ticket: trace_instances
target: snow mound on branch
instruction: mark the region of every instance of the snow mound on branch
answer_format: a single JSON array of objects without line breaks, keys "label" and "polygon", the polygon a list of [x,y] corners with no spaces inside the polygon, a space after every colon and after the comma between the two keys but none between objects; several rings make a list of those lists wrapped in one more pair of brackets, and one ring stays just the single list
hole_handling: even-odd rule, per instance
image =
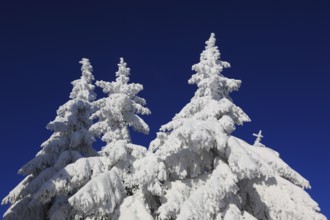
[{"label": "snow mound on branch", "polygon": [[121,203],[121,201],[125,195],[125,190],[123,185],[122,180],[114,168],[108,172],[103,173],[94,178],[90,181],[68,200],[71,205],[77,210],[83,213],[88,216],[91,213],[101,215],[105,215],[114,211],[115,207]]},{"label": "snow mound on branch", "polygon": [[320,209],[315,201],[314,202],[308,194],[298,186],[293,184],[289,181],[279,176],[275,176],[267,181],[260,179],[255,179],[249,182],[245,181],[241,182],[241,189],[240,194],[245,208],[258,219],[301,219],[326,220],[326,217],[319,213]]},{"label": "snow mound on branch", "polygon": [[211,219],[225,207],[231,202],[232,194],[236,193],[238,189],[236,185],[237,179],[232,173],[227,164],[224,163],[220,160],[213,171],[209,178],[204,185],[200,187],[189,196],[187,200],[183,203],[179,214],[177,218],[178,220],[191,219],[197,219],[204,220]]},{"label": "snow mound on branch", "polygon": [[277,174],[285,179],[286,179],[298,186],[302,187],[303,188],[311,188],[309,182],[298,173],[287,165],[283,160],[279,158],[279,153],[269,148],[265,147],[254,147],[250,145],[244,141],[238,138],[232,137],[232,139],[235,139],[240,145],[245,147],[248,151],[252,152],[257,155],[258,155],[259,159],[263,161],[269,165]]},{"label": "snow mound on branch", "polygon": [[150,213],[145,206],[145,204],[136,196],[130,196],[125,198],[118,212],[119,218],[117,215],[118,220],[152,220],[154,219],[151,215]]},{"label": "snow mound on branch", "polygon": [[74,190],[82,186],[86,183],[92,178],[96,176],[101,173],[105,172],[108,168],[108,167],[112,165],[110,161],[103,157],[91,157],[87,158],[82,158],[78,160],[74,163],[70,164],[60,171],[51,179],[45,183],[43,185],[34,196],[41,201],[46,202],[51,200],[51,198],[58,194],[63,194],[65,195]]}]

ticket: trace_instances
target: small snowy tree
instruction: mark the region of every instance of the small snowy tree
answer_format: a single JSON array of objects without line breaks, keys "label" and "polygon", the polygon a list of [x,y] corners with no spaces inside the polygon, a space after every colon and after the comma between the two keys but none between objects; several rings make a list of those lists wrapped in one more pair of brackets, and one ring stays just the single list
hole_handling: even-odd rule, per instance
[{"label": "small snowy tree", "polygon": [[161,127],[161,131],[150,145],[149,151],[145,157],[134,162],[130,179],[138,186],[133,195],[121,208],[121,213],[129,213],[132,219],[154,218],[163,220],[168,219],[178,219],[182,220],[193,219],[218,219],[326,219],[320,213],[317,205],[302,188],[309,188],[309,183],[280,159],[278,153],[266,147],[256,148],[231,135],[235,128],[235,124],[240,125],[244,122],[250,121],[247,115],[233,103],[228,94],[239,88],[241,81],[227,78],[222,75],[223,68],[230,67],[229,63],[220,60],[220,54],[215,44],[215,37],[212,33],[210,38],[206,43],[205,50],[201,53],[200,62],[192,66],[196,73],[190,78],[189,83],[196,84],[198,88],[193,98],[169,123]]},{"label": "small snowy tree", "polygon": [[119,206],[127,195],[133,190],[131,184],[127,182],[127,175],[130,171],[132,162],[144,156],[146,152],[146,148],[131,143],[131,139],[129,131],[129,126],[139,132],[146,134],[149,132],[149,127],[137,114],[145,115],[150,114],[150,110],[145,107],[146,101],[136,95],[144,88],[141,84],[129,83],[130,70],[122,57],[118,65],[119,69],[116,73],[117,79],[113,82],[97,81],[96,85],[102,88],[108,96],[98,100],[93,103],[97,110],[90,118],[99,120],[95,124],[91,126],[90,131],[107,144],[102,149],[99,156],[95,157],[83,158],[67,166],[56,174],[53,178],[43,185],[37,193],[35,197],[43,203],[46,203],[54,197],[71,195],[68,199],[70,206],[60,207],[56,210],[52,210],[51,219],[69,219],[76,217],[87,219],[106,219],[116,215],[115,211]]},{"label": "small snowy tree", "polygon": [[[52,178],[57,172],[67,165],[74,162],[81,157],[85,157],[94,156],[97,152],[91,147],[94,140],[93,135],[88,131],[93,121],[89,118],[93,112],[91,102],[95,100],[96,96],[92,82],[95,78],[92,74],[92,67],[88,59],[84,58],[80,62],[82,65],[81,69],[82,73],[81,78],[72,82],[73,89],[70,95],[71,100],[58,108],[56,119],[47,125],[47,129],[54,132],[49,139],[42,144],[42,149],[37,153],[36,157],[23,166],[19,171],[19,173],[27,176],[19,185],[10,192],[8,196],[3,199],[2,204],[11,203],[10,207],[4,215],[4,219],[44,219],[47,214],[45,210],[45,206],[33,198],[34,195],[42,185],[45,182]],[[54,206],[55,202],[47,205]]]},{"label": "small snowy tree", "polygon": [[256,138],[256,139],[253,145],[256,146],[264,146],[261,142],[261,140],[263,137],[261,129],[258,133],[259,134],[254,134],[253,132],[253,136],[257,137]]}]

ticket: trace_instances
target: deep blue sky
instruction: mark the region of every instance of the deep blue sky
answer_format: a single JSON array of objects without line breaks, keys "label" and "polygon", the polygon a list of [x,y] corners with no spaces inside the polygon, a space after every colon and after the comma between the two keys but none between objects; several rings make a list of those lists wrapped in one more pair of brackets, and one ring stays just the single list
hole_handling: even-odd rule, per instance
[{"label": "deep blue sky", "polygon": [[[251,117],[252,122],[238,128],[235,135],[253,144],[252,133],[262,129],[265,137],[262,142],[279,152],[286,162],[311,182],[312,189],[307,191],[319,204],[324,214],[330,217],[330,171],[330,128],[330,83],[330,4],[329,0],[291,1],[252,0],[248,1],[196,1],[192,0],[168,1],[133,1],[126,1],[25,1],[0,1],[0,64],[1,78],[0,97],[1,103],[0,126],[1,142],[0,167],[0,197],[2,198],[23,178],[16,174],[19,168],[34,156],[40,150],[39,145],[52,134],[44,126],[55,117],[57,108],[67,101],[72,87],[70,82],[80,77],[80,66],[78,62],[82,57],[90,58],[94,69],[94,75],[99,80],[113,81],[119,57],[123,56],[132,70],[132,82],[143,83],[145,90],[139,94],[146,99],[153,114],[144,118],[151,128],[150,136],[134,135],[133,142],[147,146],[161,125],[169,121],[192,97],[196,87],[186,83],[192,73],[191,65],[199,61],[199,55],[204,48],[204,43],[213,31],[216,35],[223,59],[231,63],[232,68],[222,73],[228,77],[241,79],[243,83],[240,91],[232,95],[234,102],[244,110]],[[6,207],[1,206],[0,211],[1,217]]]}]

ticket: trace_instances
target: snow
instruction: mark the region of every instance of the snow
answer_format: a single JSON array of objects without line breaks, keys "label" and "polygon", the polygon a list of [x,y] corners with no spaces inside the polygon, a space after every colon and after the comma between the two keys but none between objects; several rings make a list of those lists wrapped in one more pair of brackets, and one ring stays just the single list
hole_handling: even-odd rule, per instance
[{"label": "snow", "polygon": [[82,75],[81,79],[76,80],[72,82],[73,88],[72,93],[71,91],[70,98],[73,99],[80,99],[85,100],[92,101],[96,99],[96,94],[94,91],[95,86],[91,84],[94,79],[95,81],[93,74],[92,75],[93,68],[87,58],[82,58],[82,60],[78,63],[82,64],[81,71],[82,71]]},{"label": "snow", "polygon": [[[97,100],[92,103],[94,112],[89,118],[98,120],[90,127],[88,135],[92,136],[100,137],[106,144],[97,155],[78,159],[57,172],[51,179],[45,181],[33,197],[44,204],[52,203],[50,217],[54,219],[58,219],[67,214],[73,217],[93,219],[98,216],[115,216],[118,208],[122,201],[126,196],[126,189],[130,190],[129,180],[134,168],[134,161],[144,158],[147,152],[144,147],[130,143],[131,140],[128,128],[130,125],[134,129],[143,133],[147,133],[149,129],[148,125],[140,118],[135,114],[150,114],[150,111],[145,107],[146,101],[135,95],[144,88],[139,84],[128,84],[130,69],[121,57],[119,64],[116,81],[110,83],[103,81],[97,81],[97,85],[104,89],[102,90],[108,93],[108,97]],[[151,190],[159,190],[155,184],[151,184],[148,189]],[[65,198],[66,203],[63,203],[63,198]]]},{"label": "snow", "polygon": [[149,212],[145,206],[145,204],[140,200],[139,196],[130,196],[126,198],[125,198],[118,212],[118,220],[152,220],[154,219]]},{"label": "snow", "polygon": [[[214,33],[211,34],[198,63],[191,67],[196,73],[187,82],[197,85],[197,90],[188,104],[166,124],[161,127],[155,139],[150,144],[149,149],[132,143],[129,128],[144,134],[149,133],[149,127],[139,115],[147,115],[151,113],[146,106],[146,100],[136,95],[144,89],[141,84],[129,83],[130,70],[122,57],[119,62],[115,82],[97,81],[96,85],[108,96],[97,100],[94,91],[92,68],[87,58],[82,59],[82,78],[72,82],[73,86],[69,101],[59,108],[56,119],[46,127],[54,132],[48,140],[42,144],[42,150],[28,163],[19,172],[26,175],[25,179],[14,188],[2,202],[12,204],[4,215],[4,219],[45,219],[58,220],[62,219],[167,220],[175,219],[182,220],[207,220],[211,219],[222,220],[290,219],[295,220],[305,219],[326,220],[317,204],[304,189],[310,188],[309,182],[281,159],[279,153],[261,143],[261,131],[257,134],[255,143],[251,145],[232,134],[236,127],[251,120],[241,108],[235,105],[230,97],[230,93],[239,89],[242,81],[225,77],[222,73],[224,69],[230,67],[229,63],[221,60]],[[97,153],[91,146],[97,137],[106,143]]]},{"label": "snow", "polygon": [[295,185],[281,177],[277,176],[275,178],[271,178],[268,182],[261,179],[256,179],[248,183],[246,182],[241,190],[243,201],[245,201],[246,209],[250,211],[257,219],[327,219],[317,211],[320,211],[316,202],[312,200],[308,194],[298,186]]},{"label": "snow", "polygon": [[261,144],[261,140],[263,137],[261,129],[258,133],[259,134],[254,134],[252,135],[256,137],[255,143],[254,141],[254,146],[263,146],[265,145]]},{"label": "snow", "polygon": [[131,188],[134,186],[138,186],[143,192],[149,192],[155,195],[159,196],[163,195],[163,190],[160,182],[167,180],[167,174],[165,170],[165,166],[163,162],[155,155],[148,152],[145,157],[144,157],[139,160],[134,161],[132,165],[132,173],[128,177],[128,181],[127,186]]},{"label": "snow", "polygon": [[227,156],[229,165],[231,169],[237,176],[239,180],[256,178],[262,176],[264,176],[266,179],[273,176],[274,174],[273,170],[268,166],[268,164],[261,160],[258,156],[241,145],[236,139],[231,136],[228,140]]},{"label": "snow", "polygon": [[92,179],[74,195],[68,200],[71,205],[79,212],[84,213],[87,217],[89,214],[98,215],[105,215],[114,211],[115,207],[121,203],[121,201],[125,195],[124,187],[121,179],[119,175],[114,168],[110,171],[103,173]]},{"label": "snow", "polygon": [[190,195],[191,188],[185,183],[181,181],[173,181],[175,182],[170,182],[166,188],[167,188],[166,193],[164,196],[164,203],[159,207],[158,211],[159,219],[162,220],[174,218],[177,216],[183,203]]},{"label": "snow", "polygon": [[2,205],[9,203],[13,204],[20,196],[20,195],[24,189],[25,189],[29,182],[33,179],[33,175],[28,175],[11,191],[9,193],[2,201]]},{"label": "snow", "polygon": [[93,119],[98,119],[98,122],[91,126],[90,131],[98,137],[102,136],[102,141],[109,143],[116,140],[126,140],[130,143],[130,136],[128,126],[132,127],[136,131],[141,132],[145,134],[149,134],[149,127],[137,114],[147,115],[151,113],[149,109],[145,107],[146,101],[142,98],[138,97],[137,93],[144,89],[141,84],[132,83],[128,84],[129,80],[130,70],[122,57],[121,59],[116,74],[117,77],[115,82],[96,81],[96,85],[103,89],[103,92],[108,94],[108,97],[97,100],[94,105],[98,110],[90,117]]},{"label": "snow", "polygon": [[36,201],[32,199],[28,196],[18,200],[11,206],[9,208],[4,214],[4,219],[12,220],[23,219],[40,219],[40,216],[44,216],[46,211],[40,202]]},{"label": "snow", "polygon": [[301,187],[304,188],[311,188],[309,182],[298,173],[288,166],[284,161],[279,158],[279,153],[265,146],[263,147],[253,147],[242,140],[237,138],[233,138],[240,143],[240,145],[245,147],[245,149],[249,150],[251,153],[251,151],[257,155],[258,155],[260,161],[262,161],[268,164],[271,168],[274,171],[280,176],[283,178],[288,180],[296,185]]},{"label": "snow", "polygon": [[236,186],[237,178],[232,173],[228,165],[220,160],[216,162],[214,171],[204,185],[195,190],[182,205],[179,215],[177,217],[178,220],[189,219],[212,219],[230,202],[232,196],[236,193],[238,189]]},{"label": "snow", "polygon": [[72,82],[73,89],[70,95],[70,100],[58,108],[56,119],[47,124],[47,129],[54,131],[50,138],[41,145],[42,149],[37,153],[36,157],[31,160],[20,169],[19,173],[27,176],[19,186],[14,189],[2,202],[4,204],[9,202],[13,205],[9,209],[13,211],[5,213],[4,218],[9,219],[16,218],[15,215],[24,216],[33,216],[34,219],[43,219],[45,214],[43,211],[34,212],[35,208],[41,210],[45,208],[40,204],[36,207],[37,202],[34,201],[34,195],[42,185],[54,176],[60,170],[71,163],[84,156],[92,156],[96,154],[95,150],[91,146],[94,140],[93,136],[87,131],[93,122],[90,118],[92,111],[91,103],[96,97],[94,91],[94,86],[91,84],[94,78],[92,74],[92,68],[88,59],[83,58],[81,62],[82,66],[82,74],[81,78]]}]

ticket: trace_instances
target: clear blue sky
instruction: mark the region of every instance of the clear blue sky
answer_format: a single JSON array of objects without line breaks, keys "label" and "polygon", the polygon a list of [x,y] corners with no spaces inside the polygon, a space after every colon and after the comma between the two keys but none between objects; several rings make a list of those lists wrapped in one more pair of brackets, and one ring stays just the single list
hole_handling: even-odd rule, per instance
[{"label": "clear blue sky", "polygon": [[[216,33],[223,60],[231,62],[232,68],[223,72],[227,77],[241,79],[243,83],[240,91],[232,95],[234,102],[244,110],[251,118],[252,122],[238,128],[235,135],[253,144],[254,139],[252,133],[262,129],[265,137],[263,143],[279,152],[282,158],[291,166],[311,182],[312,189],[307,191],[319,204],[324,214],[330,218],[329,160],[330,148],[330,83],[330,2],[326,0],[300,1],[296,0],[284,1],[258,0],[242,1],[196,1],[192,0],[168,1],[60,1],[0,1],[0,64],[1,68],[0,107],[0,125],[1,143],[0,166],[0,197],[2,198],[23,178],[16,174],[19,168],[37,153],[42,142],[48,139],[51,134],[44,126],[55,117],[57,108],[67,101],[72,87],[70,82],[80,77],[80,66],[78,62],[82,57],[90,58],[94,69],[94,75],[99,80],[113,81],[119,57],[123,56],[132,70],[131,81],[142,83],[145,89],[140,95],[146,99],[153,114],[144,118],[151,128],[150,136],[133,135],[133,142],[147,146],[161,125],[167,122],[190,100],[196,88],[186,82],[192,74],[191,65],[197,62],[204,45],[211,32]],[[1,217],[6,207],[2,206],[0,212]]]}]

